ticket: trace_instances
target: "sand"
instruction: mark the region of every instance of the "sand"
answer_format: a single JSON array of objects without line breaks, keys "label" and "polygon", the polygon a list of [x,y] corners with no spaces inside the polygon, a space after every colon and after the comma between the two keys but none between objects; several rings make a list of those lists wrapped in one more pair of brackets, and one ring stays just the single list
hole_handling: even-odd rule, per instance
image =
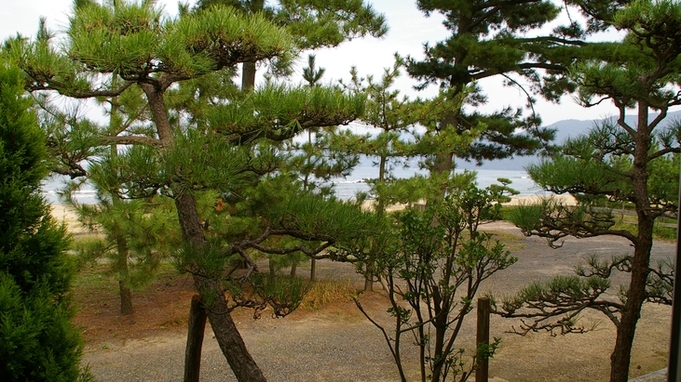
[{"label": "sand", "polygon": [[76,212],[72,207],[65,205],[55,204],[51,204],[51,215],[58,223],[62,223],[66,225],[68,232],[74,235],[92,234],[93,232],[86,227],[78,221],[78,216]]}]

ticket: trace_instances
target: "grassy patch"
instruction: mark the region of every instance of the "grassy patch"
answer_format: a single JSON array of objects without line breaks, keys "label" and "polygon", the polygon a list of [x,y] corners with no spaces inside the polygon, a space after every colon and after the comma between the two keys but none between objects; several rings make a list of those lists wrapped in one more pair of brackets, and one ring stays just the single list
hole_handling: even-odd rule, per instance
[{"label": "grassy patch", "polygon": [[[107,293],[118,293],[118,282],[110,271],[110,265],[99,263],[89,263],[81,266],[72,284],[74,290],[82,294]],[[153,277],[156,280],[164,280],[179,277],[179,273],[174,265],[167,263],[162,263]]]},{"label": "grassy patch", "polygon": [[104,264],[92,264],[81,266],[72,284],[74,290],[82,294],[110,293],[118,291],[118,285],[114,278],[107,274],[108,266]]},{"label": "grassy patch", "polygon": [[[659,240],[675,240],[677,235],[676,228],[659,225],[657,221],[653,228],[653,238]],[[625,230],[630,232],[635,235],[637,234],[638,230],[635,220],[634,221],[627,219],[618,221],[612,229],[617,230]]]},{"label": "grassy patch", "polygon": [[525,248],[525,244],[523,241],[524,237],[519,236],[515,235],[505,232],[495,231],[491,231],[493,235],[493,240],[498,240],[504,244],[505,249],[513,252],[521,250]]},{"label": "grassy patch", "polygon": [[501,220],[505,221],[510,222],[510,216],[521,206],[511,206],[503,205],[501,209]]},{"label": "grassy patch", "polygon": [[357,291],[350,281],[322,280],[313,283],[310,289],[304,298],[299,308],[307,310],[314,310],[322,308],[326,305],[342,301],[352,301]]},{"label": "grassy patch", "polygon": [[676,240],[677,236],[677,230],[678,229],[664,226],[660,226],[656,224],[654,227],[653,232],[654,238],[659,239],[672,241]]}]

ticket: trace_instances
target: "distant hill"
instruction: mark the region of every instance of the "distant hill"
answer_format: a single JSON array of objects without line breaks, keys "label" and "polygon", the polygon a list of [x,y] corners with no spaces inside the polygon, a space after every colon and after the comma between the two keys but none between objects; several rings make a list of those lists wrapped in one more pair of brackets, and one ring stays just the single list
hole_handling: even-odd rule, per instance
[{"label": "distant hill", "polygon": [[[480,166],[461,160],[456,161],[457,168],[464,169],[505,170],[522,170],[528,165],[539,162],[539,156],[520,156],[501,160],[489,161],[484,163]],[[574,138],[586,133],[598,123],[604,120],[582,120],[571,119],[567,120],[562,120],[545,127],[556,129],[555,142],[559,144],[563,143],[569,138]],[[675,121],[681,120],[681,111],[676,111],[668,114],[663,125],[667,125]],[[635,124],[635,115],[627,115],[626,122],[630,124]],[[657,114],[650,115],[650,119],[656,118]]]}]

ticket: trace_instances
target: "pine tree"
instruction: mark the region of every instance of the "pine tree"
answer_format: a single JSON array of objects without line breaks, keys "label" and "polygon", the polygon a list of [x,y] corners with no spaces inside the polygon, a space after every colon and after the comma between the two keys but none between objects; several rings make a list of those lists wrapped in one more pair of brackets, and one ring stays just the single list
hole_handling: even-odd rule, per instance
[{"label": "pine tree", "polygon": [[[550,200],[536,206],[528,206],[519,210],[513,220],[526,234],[547,237],[553,245],[566,235],[581,237],[613,235],[628,239],[634,248],[632,253],[603,260],[591,255],[587,265],[577,268],[577,276],[557,278],[551,282],[526,288],[504,305],[508,316],[535,317],[535,321],[528,324],[524,329],[558,328],[567,332],[575,330],[574,317],[587,307],[604,313],[617,328],[617,336],[611,359],[610,382],[626,382],[628,378],[633,341],[643,302],[671,303],[672,270],[664,264],[650,264],[655,220],[671,214],[678,215],[678,193],[680,138],[681,127],[676,122],[667,124],[665,119],[670,108],[681,104],[677,90],[681,84],[679,57],[681,53],[678,31],[681,24],[681,5],[674,1],[635,1],[616,13],[601,13],[601,25],[613,24],[628,33],[622,42],[597,44],[601,54],[591,60],[574,66],[569,77],[578,87],[580,100],[586,107],[609,100],[617,111],[617,116],[595,127],[588,135],[568,142],[559,154],[527,170],[532,178],[545,189],[557,193],[572,193],[580,202],[576,208],[561,205]],[[615,227],[615,217],[604,201],[632,207],[636,213],[636,228],[632,231]],[[610,288],[610,277],[617,272],[628,273],[629,283],[618,292],[619,300],[605,294]],[[633,109],[637,112],[633,123],[626,118],[626,112]]]},{"label": "pine tree", "polygon": [[[127,145],[113,174],[121,179],[111,184],[124,184],[130,198],[161,194],[173,198],[184,244],[177,251],[177,264],[182,270],[191,274],[202,305],[221,349],[239,381],[264,381],[265,377],[247,350],[230,314],[236,307],[247,306],[260,310],[269,305],[278,315],[286,315],[297,306],[304,288],[294,283],[278,283],[260,274],[252,257],[255,252],[289,254],[298,251],[319,259],[323,250],[353,235],[366,234],[361,214],[351,206],[303,192],[290,176],[276,172],[281,162],[272,143],[285,141],[308,128],[346,124],[362,112],[364,99],[343,94],[339,89],[293,87],[272,83],[251,92],[230,92],[236,86],[221,88],[215,84],[229,82],[239,63],[279,58],[284,62],[290,59],[294,46],[287,31],[269,22],[261,15],[243,15],[230,8],[215,7],[199,12],[183,12],[176,18],[166,19],[150,0],[137,3],[116,2],[102,6],[92,1],[78,1],[71,18],[67,39],[68,53],[57,52],[49,38],[10,41],[14,57],[30,80],[27,88],[34,92],[55,91],[72,98],[116,97],[130,88],[140,89],[143,94],[153,123],[147,129],[129,129],[117,135],[96,135],[99,145]],[[224,82],[204,83],[195,89],[226,90],[216,97],[211,92],[203,104],[194,103],[202,94],[191,97],[183,105],[198,106],[194,114],[177,107],[178,84],[198,84],[200,79],[219,79]],[[233,265],[237,258],[249,268],[244,272]],[[289,245],[283,242],[282,237],[296,239]],[[212,199],[212,204],[200,203],[204,198]]]},{"label": "pine tree", "polygon": [[359,120],[368,126],[379,131],[375,134],[367,134],[345,144],[354,151],[376,160],[378,176],[370,181],[371,192],[375,194],[376,200],[375,211],[380,214],[384,213],[386,206],[396,201],[386,189],[391,181],[396,181],[392,177],[392,170],[395,166],[399,166],[401,161],[407,161],[412,153],[408,143],[405,139],[419,120],[417,109],[422,106],[421,100],[411,101],[406,97],[400,98],[399,90],[392,89],[395,81],[400,74],[399,69],[404,62],[398,57],[392,68],[386,68],[379,82],[370,75],[365,79],[360,76],[356,68],[351,68],[351,89],[361,94],[367,94],[366,112]]},{"label": "pine tree", "polygon": [[[445,17],[444,26],[452,32],[450,37],[432,46],[428,45],[424,47],[425,58],[421,60],[410,56],[407,60],[407,70],[410,75],[421,82],[420,88],[433,84],[440,86],[446,98],[451,104],[449,110],[439,116],[436,123],[428,126],[424,137],[428,142],[426,146],[435,157],[428,163],[432,174],[447,175],[452,171],[455,157],[477,162],[533,153],[542,148],[552,137],[552,133],[540,127],[540,119],[533,113],[525,117],[522,109],[514,109],[510,106],[487,116],[474,109],[487,101],[477,82],[485,78],[498,77],[507,79],[509,84],[519,85],[510,74],[516,74],[527,77],[536,83],[542,76],[538,70],[562,71],[566,69],[565,63],[558,60],[555,54],[551,62],[545,57],[551,48],[569,46],[572,41],[550,37],[526,38],[524,32],[537,29],[554,19],[559,13],[559,8],[553,2],[544,0],[517,1],[461,0],[448,2],[427,0],[418,0],[417,5],[425,14],[440,13]],[[458,141],[457,136],[464,136],[476,129],[482,130],[471,145],[451,144]],[[528,95],[528,104],[533,102],[529,92],[524,89]]]},{"label": "pine tree", "polygon": [[[337,131],[337,126],[311,127],[306,132],[307,140],[284,142],[281,149],[285,162],[282,166],[282,171],[296,175],[302,186],[303,191],[316,193],[325,197],[333,195],[333,184],[326,184],[332,179],[348,176],[359,161],[358,155],[349,152],[338,146]],[[308,87],[318,87],[325,71],[325,68],[317,68],[315,56],[311,53],[308,57],[308,66],[303,69],[303,77]],[[298,253],[287,257],[270,256],[270,265],[276,267],[291,266],[291,276],[295,275],[298,263],[306,259],[306,255]],[[312,258],[310,262],[310,280],[314,281],[316,277],[316,259]]]},{"label": "pine tree", "polygon": [[69,244],[64,227],[59,227],[49,214],[49,207],[40,194],[40,182],[48,173],[45,139],[40,130],[29,99],[23,96],[24,88],[20,69],[10,67],[5,60],[0,65],[0,360],[0,378],[4,381],[76,381],[79,375],[79,363],[82,350],[80,335],[71,322],[74,315],[70,294],[70,284],[74,269],[66,252]]},{"label": "pine tree", "polygon": [[[120,162],[118,145],[112,144],[107,151],[96,147],[84,150],[89,156],[80,158],[90,161],[86,170],[79,165],[78,180],[71,182],[63,192],[64,199],[77,213],[82,224],[103,234],[95,238],[78,242],[76,248],[80,262],[107,259],[107,271],[119,284],[120,314],[127,315],[133,313],[132,289],[141,289],[152,282],[161,261],[168,258],[171,251],[179,245],[179,230],[172,200],[159,195],[149,195],[145,198],[131,200],[126,190],[126,185],[129,181],[118,176]],[[130,89],[122,95],[99,100],[105,107],[109,118],[108,125],[102,127],[91,121],[86,123],[99,130],[99,134],[114,136],[126,131],[148,129],[148,117],[144,100],[139,89]],[[49,115],[55,120],[45,124],[52,140],[56,141],[60,131],[62,144],[76,140],[73,134],[79,134],[77,124],[85,124],[75,116],[67,117],[44,100],[42,104],[43,115]],[[73,192],[80,188],[86,180],[95,188],[98,203],[94,205],[82,204],[75,200]],[[68,157],[74,150],[56,150],[55,155],[59,155],[62,163],[70,163]]]},{"label": "pine tree", "polygon": [[[363,155],[371,159],[377,167],[376,177],[368,180],[371,196],[375,198],[375,203],[372,207],[373,212],[380,216],[384,214],[389,205],[404,201],[402,197],[405,183],[411,183],[414,179],[393,179],[392,170],[401,164],[406,165],[413,152],[413,147],[405,138],[419,121],[417,109],[424,108],[421,100],[411,101],[406,97],[400,98],[399,90],[392,89],[395,81],[400,74],[399,69],[404,62],[397,56],[393,68],[385,68],[381,79],[377,81],[373,76],[361,77],[354,66],[351,70],[351,82],[345,85],[350,91],[367,95],[366,112],[359,120],[369,127],[378,130],[375,134],[369,133],[359,136],[352,135],[348,130],[345,134],[338,134],[336,139],[341,142],[347,151]],[[374,261],[371,248],[367,251],[359,267],[365,278],[364,291],[372,291],[376,276],[372,270]],[[408,192],[410,201],[418,200],[421,193]],[[362,203],[370,195],[358,193],[357,198],[358,203]]]}]

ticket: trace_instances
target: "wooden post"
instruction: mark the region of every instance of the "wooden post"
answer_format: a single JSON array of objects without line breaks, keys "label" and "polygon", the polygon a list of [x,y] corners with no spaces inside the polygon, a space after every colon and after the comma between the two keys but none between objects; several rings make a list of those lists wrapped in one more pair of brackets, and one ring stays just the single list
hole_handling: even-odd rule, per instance
[{"label": "wooden post", "polygon": [[[481,297],[478,299],[477,310],[477,331],[476,342],[478,350],[482,344],[489,346],[490,312],[490,300],[486,297]],[[479,354],[475,357],[478,364],[476,370],[476,382],[488,382],[489,374],[489,364],[487,356],[481,358]]]},{"label": "wooden post", "polygon": [[[670,339],[670,350],[668,359],[667,382],[676,382],[681,380],[681,282],[674,282],[673,287],[672,313]],[[677,231],[676,248],[675,275],[680,275],[681,269],[681,217],[677,215]],[[681,187],[678,196],[678,201],[681,201]]]},{"label": "wooden post", "polygon": [[316,263],[317,263],[315,258],[311,258],[310,261],[310,281],[314,282],[315,280],[316,282]]},{"label": "wooden post", "polygon": [[199,295],[193,295],[191,301],[191,303],[188,326],[188,334],[185,355],[185,359],[184,382],[199,382],[202,346],[205,330],[207,315],[202,303]]}]

